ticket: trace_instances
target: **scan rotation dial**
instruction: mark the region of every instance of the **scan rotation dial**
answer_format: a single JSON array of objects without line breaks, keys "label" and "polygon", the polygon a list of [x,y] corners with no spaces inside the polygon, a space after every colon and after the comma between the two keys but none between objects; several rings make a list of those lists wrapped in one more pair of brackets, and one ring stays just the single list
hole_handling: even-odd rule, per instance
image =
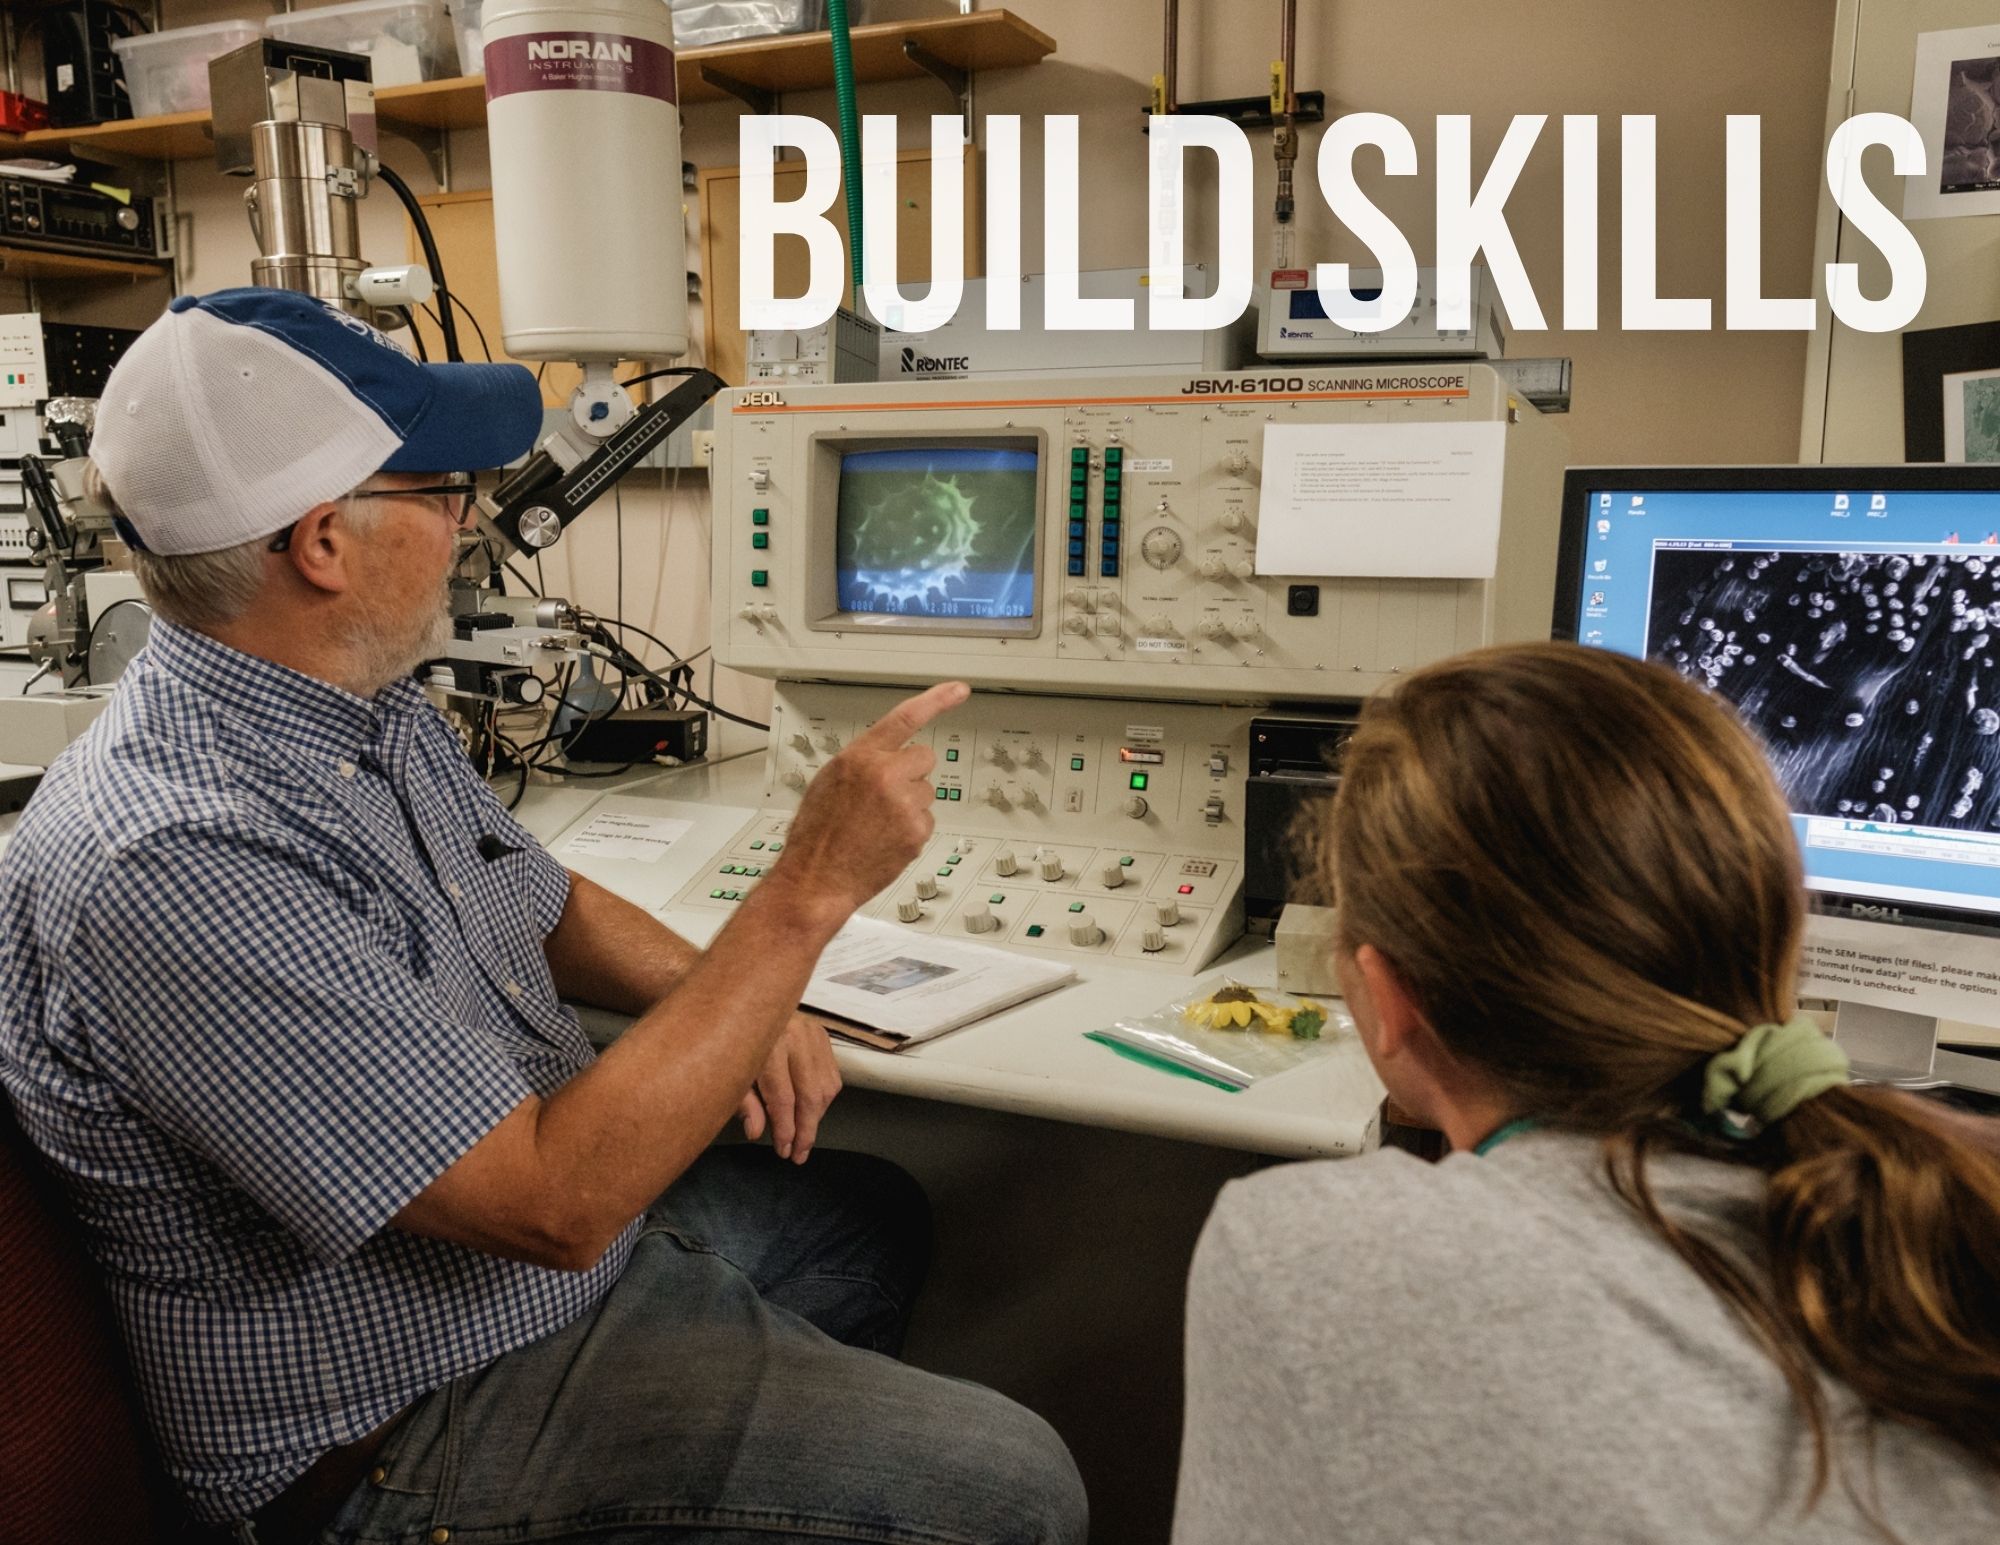
[{"label": "scan rotation dial", "polygon": [[855,576],[879,597],[895,602],[913,602],[966,576],[982,526],[972,513],[974,499],[962,490],[956,476],[942,478],[927,472],[918,483],[891,487],[869,506],[853,531],[860,545],[874,560],[874,565]]},{"label": "scan rotation dial", "polygon": [[1154,567],[1163,570],[1173,565],[1181,556],[1183,549],[1181,538],[1171,528],[1160,526],[1149,530],[1141,541],[1141,552],[1146,561]]}]

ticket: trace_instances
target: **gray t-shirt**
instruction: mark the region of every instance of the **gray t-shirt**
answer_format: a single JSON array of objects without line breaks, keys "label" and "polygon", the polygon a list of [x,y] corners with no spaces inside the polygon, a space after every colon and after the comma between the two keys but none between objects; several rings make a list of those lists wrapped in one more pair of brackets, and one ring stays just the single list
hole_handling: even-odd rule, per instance
[{"label": "gray t-shirt", "polygon": [[[1458,1154],[1433,1167],[1395,1150],[1356,1160],[1288,1165],[1227,1186],[1206,1226],[1191,1271],[1187,1334],[1187,1406],[1174,1545],[1285,1545],[1289,1542],[1659,1542],[1663,1545],[1879,1541],[1834,1478],[1813,1513],[1800,1517],[1811,1474],[1811,1438],[1779,1372],[1723,1303],[1608,1187],[1597,1142],[1531,1131],[1478,1156]],[[2000,1542],[2000,1476],[1943,1440],[1882,1423],[1873,1464],[1883,1516],[1909,1545]],[[1648,1167],[1662,1205],[1755,1258],[1761,1175],[1717,1162],[1671,1155]],[[1856,1403],[1840,1389],[1834,1410],[1851,1415]]]}]

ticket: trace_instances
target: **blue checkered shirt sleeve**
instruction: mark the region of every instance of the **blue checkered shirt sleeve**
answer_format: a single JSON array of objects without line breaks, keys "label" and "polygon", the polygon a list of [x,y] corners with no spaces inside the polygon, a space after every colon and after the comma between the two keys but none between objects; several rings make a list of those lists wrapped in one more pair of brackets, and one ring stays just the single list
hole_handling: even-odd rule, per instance
[{"label": "blue checkered shirt sleeve", "polygon": [[[90,990],[104,994],[99,1023],[110,1028],[116,1044],[102,1048],[106,1068],[172,1136],[209,1160],[320,1256],[336,1261],[355,1251],[532,1092],[521,1071],[497,1046],[447,1013],[396,946],[371,880],[331,855],[267,830],[181,831],[151,839],[111,864],[100,903],[103,926],[85,930],[83,946],[96,954]],[[535,885],[537,909],[562,911],[554,883]]]}]

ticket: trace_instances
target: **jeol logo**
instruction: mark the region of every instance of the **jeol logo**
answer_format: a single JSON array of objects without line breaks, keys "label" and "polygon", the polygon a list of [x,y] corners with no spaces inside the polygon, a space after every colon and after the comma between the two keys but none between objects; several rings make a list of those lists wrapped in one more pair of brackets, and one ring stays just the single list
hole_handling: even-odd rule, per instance
[{"label": "jeol logo", "polygon": [[919,354],[914,348],[906,347],[900,351],[900,368],[903,373],[947,373],[964,372],[970,369],[969,355],[938,357]]},{"label": "jeol logo", "polygon": [[580,59],[593,61],[630,64],[634,62],[634,50],[629,43],[608,41],[587,37],[532,39],[527,46],[528,60],[565,60]]}]

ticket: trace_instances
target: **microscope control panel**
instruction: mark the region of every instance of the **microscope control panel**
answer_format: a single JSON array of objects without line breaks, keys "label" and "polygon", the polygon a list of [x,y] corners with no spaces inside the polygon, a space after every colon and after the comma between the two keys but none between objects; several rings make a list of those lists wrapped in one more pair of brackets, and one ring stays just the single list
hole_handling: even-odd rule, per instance
[{"label": "microscope control panel", "polygon": [[[719,401],[713,475],[717,660],[736,669],[779,678],[906,681],[956,675],[993,689],[1226,701],[1360,697],[1425,663],[1481,644],[1547,634],[1564,436],[1484,365],[1457,363],[1359,369],[1311,368],[1198,377],[858,384],[730,392]],[[1269,430],[1437,428],[1440,447],[1477,423],[1501,429],[1498,559],[1490,578],[1423,578],[1421,563],[1385,563],[1379,572],[1286,573],[1259,562],[1259,536],[1266,514],[1266,438]],[[1384,503],[1381,519],[1403,523],[1413,553],[1430,541],[1425,503],[1409,491]]]},{"label": "microscope control panel", "polygon": [[[1191,974],[1235,940],[1242,924],[1242,815],[1251,709],[1187,704],[1121,703],[981,693],[918,736],[932,751],[936,833],[919,859],[863,911],[912,929],[1057,955],[1110,957]],[[793,810],[824,763],[904,695],[882,688],[785,683],[774,704],[766,793],[769,808],[739,831],[712,868],[685,887],[678,905],[731,909],[781,858]]]}]

